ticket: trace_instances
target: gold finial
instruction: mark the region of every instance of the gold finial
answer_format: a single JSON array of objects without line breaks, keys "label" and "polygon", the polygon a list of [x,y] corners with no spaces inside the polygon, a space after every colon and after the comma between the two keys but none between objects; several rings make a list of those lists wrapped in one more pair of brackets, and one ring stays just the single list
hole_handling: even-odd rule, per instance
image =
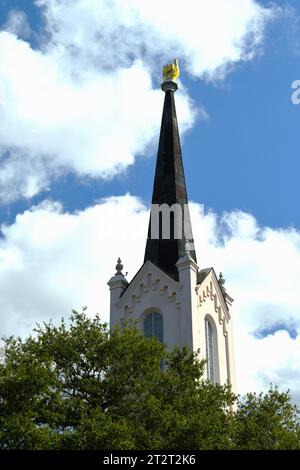
[{"label": "gold finial", "polygon": [[175,60],[170,64],[165,65],[163,68],[163,81],[171,81],[169,80],[176,82],[180,74],[179,66],[178,61],[177,59],[173,59]]}]

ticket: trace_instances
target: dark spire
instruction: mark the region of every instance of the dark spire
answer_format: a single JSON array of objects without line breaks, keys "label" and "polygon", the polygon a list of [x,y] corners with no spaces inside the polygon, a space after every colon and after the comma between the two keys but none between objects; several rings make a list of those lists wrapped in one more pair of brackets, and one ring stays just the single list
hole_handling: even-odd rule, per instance
[{"label": "dark spire", "polygon": [[[176,267],[176,263],[180,257],[184,256],[187,252],[186,246],[189,246],[189,254],[196,263],[196,258],[191,227],[185,179],[182,158],[176,111],[175,107],[174,94],[177,88],[177,84],[173,81],[166,81],[161,85],[165,95],[156,167],[152,200],[152,206],[144,262],[149,260],[163,269],[174,278],[178,280],[178,272]],[[163,215],[159,217],[159,234],[157,239],[151,238],[151,220],[153,228],[153,205],[160,205],[165,203],[170,207],[174,204],[178,204],[181,209],[181,215],[178,217],[171,215],[170,220],[170,237],[163,240],[161,223]],[[181,238],[174,237],[175,229],[174,220],[177,220],[179,231],[179,237],[182,232]]]}]

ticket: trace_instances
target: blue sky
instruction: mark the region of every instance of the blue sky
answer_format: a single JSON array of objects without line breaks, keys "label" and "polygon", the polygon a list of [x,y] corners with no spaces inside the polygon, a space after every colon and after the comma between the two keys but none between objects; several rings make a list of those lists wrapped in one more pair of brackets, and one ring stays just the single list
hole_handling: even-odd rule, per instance
[{"label": "blue sky", "polygon": [[[255,60],[237,65],[224,81],[208,84],[204,81],[192,79],[182,70],[182,81],[197,104],[203,106],[209,115],[208,122],[199,118],[182,143],[189,198],[201,203],[219,213],[239,209],[253,214],[261,224],[273,227],[291,226],[300,227],[298,204],[300,193],[298,178],[300,168],[298,132],[300,115],[300,107],[291,103],[291,83],[299,77],[299,57],[300,53],[299,30],[295,19],[283,16],[267,27],[261,54]],[[50,196],[63,202],[66,208],[72,210],[86,207],[95,199],[113,194],[118,195],[128,191],[140,196],[148,202],[151,197],[155,160],[155,148],[149,156],[139,156],[135,164],[129,167],[126,172],[110,181],[81,179],[69,174],[60,179],[51,186]],[[41,26],[40,10],[30,1],[9,0],[0,2],[0,21],[4,23],[11,8],[26,11],[31,28],[40,32]],[[9,205],[1,205],[1,219],[10,223],[19,211],[44,198],[44,193],[30,201],[19,201]],[[300,14],[300,5],[295,0],[285,3],[294,9],[295,14]],[[36,38],[32,35],[30,39],[33,44]],[[281,7],[283,2],[275,2]],[[259,2],[266,5],[270,2]]]},{"label": "blue sky", "polygon": [[[300,6],[298,1],[210,0],[200,2],[172,0],[180,21],[169,20],[168,0],[158,8],[148,9],[145,1],[61,0],[0,0],[0,184],[0,312],[0,326],[4,333],[27,334],[35,321],[58,317],[85,304],[93,311],[101,309],[108,318],[108,300],[107,281],[119,254],[132,277],[142,263],[154,173],[163,97],[160,87],[161,66],[177,54],[181,64],[180,90],[175,94],[189,198],[193,203],[193,228],[201,267],[212,266],[225,272],[229,293],[234,295],[238,380],[242,391],[265,388],[272,382],[293,390],[296,397],[300,381],[300,303],[298,281],[300,275],[299,158],[299,139],[300,107],[291,103],[292,83],[300,77]],[[277,356],[278,349],[286,351],[281,358]],[[201,213],[200,204],[205,204],[205,213]]]}]

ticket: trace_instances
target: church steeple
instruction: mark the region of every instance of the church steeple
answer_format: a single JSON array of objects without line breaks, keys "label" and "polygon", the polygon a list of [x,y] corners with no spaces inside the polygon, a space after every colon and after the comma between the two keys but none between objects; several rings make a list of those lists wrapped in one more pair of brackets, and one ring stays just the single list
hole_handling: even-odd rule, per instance
[{"label": "church steeple", "polygon": [[[147,239],[144,262],[149,260],[164,270],[175,279],[178,280],[178,271],[176,265],[178,259],[185,255],[187,251],[196,263],[196,253],[195,253],[188,206],[188,202],[177,119],[174,96],[177,86],[175,80],[179,74],[178,64],[176,60],[174,63],[164,68],[164,80],[161,87],[165,94],[155,175],[152,199],[152,206]],[[170,213],[162,211],[158,221],[159,228],[156,239],[153,235],[153,217],[157,215],[157,207],[163,204],[172,209]],[[170,231],[169,236],[164,234],[162,224],[165,222],[169,223],[170,219]],[[163,217],[170,217],[169,221],[163,221]]]},{"label": "church steeple", "polygon": [[164,80],[162,86],[165,95],[155,175],[149,229],[145,253],[145,262],[129,283],[122,272],[123,267],[119,258],[116,268],[116,273],[108,282],[110,289],[110,325],[122,327],[124,320],[134,320],[146,337],[155,337],[166,345],[170,352],[176,346],[180,348],[186,346],[192,351],[200,351],[201,358],[207,361],[206,371],[207,379],[213,383],[230,384],[235,392],[233,337],[231,315],[231,307],[233,300],[226,291],[222,274],[218,280],[213,268],[199,269],[196,261],[188,207],[188,203],[174,98],[174,94],[177,89],[176,79],[179,74],[178,62],[176,61],[164,68]]}]

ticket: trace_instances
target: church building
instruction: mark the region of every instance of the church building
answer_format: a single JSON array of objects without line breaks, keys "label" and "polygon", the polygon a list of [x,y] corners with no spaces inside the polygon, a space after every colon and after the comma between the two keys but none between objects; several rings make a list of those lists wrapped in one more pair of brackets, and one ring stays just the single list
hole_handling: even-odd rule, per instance
[{"label": "church building", "polygon": [[204,268],[197,261],[192,232],[176,112],[174,95],[178,87],[177,80],[179,73],[178,63],[176,59],[172,64],[164,67],[162,89],[165,94],[153,190],[150,219],[143,265],[129,283],[122,272],[123,267],[119,257],[115,275],[108,282],[110,290],[110,326],[121,325],[123,320],[130,319],[137,320],[140,328],[146,336],[154,336],[171,350],[175,345],[181,347],[186,345],[193,351],[200,349],[200,357],[206,359],[206,369],[207,379],[214,383],[229,384],[235,392],[235,372],[231,308],[233,300],[226,291],[222,274],[218,279],[212,267]]}]

